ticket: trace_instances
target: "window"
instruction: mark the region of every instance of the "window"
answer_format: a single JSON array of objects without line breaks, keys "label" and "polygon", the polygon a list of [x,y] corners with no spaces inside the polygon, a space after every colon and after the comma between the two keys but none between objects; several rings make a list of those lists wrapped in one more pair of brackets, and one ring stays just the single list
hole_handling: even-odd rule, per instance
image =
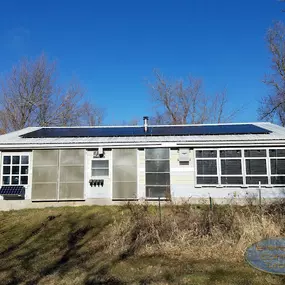
[{"label": "window", "polygon": [[145,152],[146,159],[145,163],[146,171],[146,197],[152,198],[165,197],[170,191],[170,176],[169,153],[169,148],[155,148],[153,149],[146,149]]},{"label": "window", "polygon": [[196,159],[197,173],[197,184],[218,184],[218,180],[217,159],[217,150],[198,150],[196,151],[196,155],[197,161]]},{"label": "window", "polygon": [[224,185],[242,185],[243,183],[242,168],[242,151],[240,150],[221,150],[219,151],[220,155],[221,179],[221,184]]},{"label": "window", "polygon": [[27,185],[29,181],[28,182],[29,166],[29,155],[21,155],[17,154],[13,155],[7,155],[3,154],[2,159],[2,185]]},{"label": "window", "polygon": [[91,173],[92,176],[109,176],[109,160],[92,160]]},{"label": "window", "polygon": [[266,149],[254,149],[248,150],[248,149],[244,151],[245,158],[246,172],[246,184],[255,184],[253,185],[259,184],[259,182],[262,184],[268,184],[267,163],[267,158]]},{"label": "window", "polygon": [[260,183],[266,185],[275,184],[285,184],[285,149],[279,149],[253,148],[251,149],[216,149],[196,150],[196,184],[204,186],[218,185],[239,186],[243,185],[256,186]]},{"label": "window", "polygon": [[280,184],[285,184],[285,149],[270,149],[269,152],[270,162],[271,180],[271,184]]}]

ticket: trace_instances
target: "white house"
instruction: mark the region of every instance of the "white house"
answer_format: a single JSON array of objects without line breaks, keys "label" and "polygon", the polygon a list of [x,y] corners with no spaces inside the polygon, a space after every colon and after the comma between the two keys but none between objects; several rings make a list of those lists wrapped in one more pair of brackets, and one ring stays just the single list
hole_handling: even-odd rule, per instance
[{"label": "white house", "polygon": [[0,209],[5,209],[62,205],[103,204],[113,204],[119,201],[166,198],[177,200],[190,197],[193,201],[211,197],[217,202],[257,195],[260,189],[263,198],[275,198],[285,196],[285,128],[269,123],[246,123],[195,125],[149,126],[145,117],[143,126],[101,127],[31,127],[0,136],[1,166]]}]

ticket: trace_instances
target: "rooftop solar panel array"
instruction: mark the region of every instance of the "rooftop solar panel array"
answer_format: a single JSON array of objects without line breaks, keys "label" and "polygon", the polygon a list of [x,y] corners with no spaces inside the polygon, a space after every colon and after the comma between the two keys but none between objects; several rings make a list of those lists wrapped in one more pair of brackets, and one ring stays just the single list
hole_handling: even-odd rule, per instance
[{"label": "rooftop solar panel array", "polygon": [[82,128],[78,127],[74,128],[44,128],[22,135],[23,138],[47,138],[70,137],[119,137],[142,136],[158,136],[203,135],[224,135],[247,134],[268,134],[272,132],[270,131],[252,124],[239,124],[233,125],[227,124],[229,125],[213,125],[169,126],[156,126],[149,126],[147,132],[144,131],[144,127],[114,127]]},{"label": "rooftop solar panel array", "polygon": [[4,195],[5,197],[5,195],[14,196],[23,196],[25,193],[25,187],[23,186],[18,186],[20,185],[14,186],[9,186],[11,185],[7,186],[9,185],[5,186],[2,186],[0,189],[0,195]]}]

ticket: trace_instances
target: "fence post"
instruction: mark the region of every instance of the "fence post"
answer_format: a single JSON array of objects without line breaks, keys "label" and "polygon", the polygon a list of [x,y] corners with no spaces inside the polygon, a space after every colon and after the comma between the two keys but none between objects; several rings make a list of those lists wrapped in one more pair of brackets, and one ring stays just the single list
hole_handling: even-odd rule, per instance
[{"label": "fence post", "polygon": [[161,204],[160,200],[161,202],[161,198],[159,195],[158,199],[159,205],[159,213],[160,225],[162,223],[162,219],[161,210]]},{"label": "fence post", "polygon": [[259,181],[258,194],[259,192],[259,205],[261,208],[261,202],[262,204],[261,197],[261,181]]}]

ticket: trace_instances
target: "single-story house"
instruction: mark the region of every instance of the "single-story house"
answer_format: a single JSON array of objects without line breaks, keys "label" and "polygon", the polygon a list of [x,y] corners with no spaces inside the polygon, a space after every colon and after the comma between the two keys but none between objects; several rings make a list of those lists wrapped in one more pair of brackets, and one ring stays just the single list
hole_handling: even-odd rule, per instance
[{"label": "single-story house", "polygon": [[262,194],[262,198],[275,198],[285,196],[285,128],[269,123],[243,123],[163,126],[149,125],[146,116],[141,126],[62,127],[30,127],[0,136],[1,163],[0,168],[0,209],[5,209],[65,205],[115,204],[119,201],[136,200],[152,200],[168,198],[173,200],[188,199],[195,201],[210,197],[219,202]]}]

